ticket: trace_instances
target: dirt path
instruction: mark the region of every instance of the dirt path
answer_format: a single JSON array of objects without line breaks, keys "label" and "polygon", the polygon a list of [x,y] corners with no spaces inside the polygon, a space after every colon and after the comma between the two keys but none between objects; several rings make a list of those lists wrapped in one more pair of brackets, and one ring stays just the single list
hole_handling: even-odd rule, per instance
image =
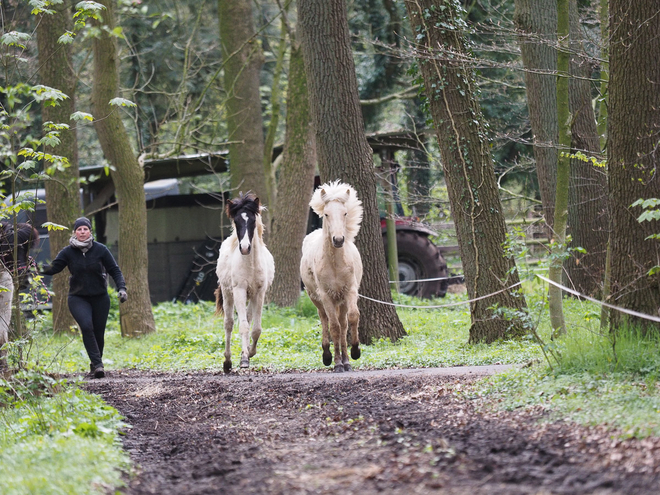
[{"label": "dirt path", "polygon": [[317,494],[321,493],[372,494],[557,494],[660,494],[660,439],[616,441],[603,429],[586,429],[567,424],[538,425],[534,413],[480,413],[473,402],[452,393],[481,374],[498,371],[497,367],[420,370],[401,370],[345,373],[263,374],[165,374],[141,372],[113,372],[107,379],[90,381],[86,387],[118,409],[132,426],[124,438],[124,446],[140,469],[122,494]]}]

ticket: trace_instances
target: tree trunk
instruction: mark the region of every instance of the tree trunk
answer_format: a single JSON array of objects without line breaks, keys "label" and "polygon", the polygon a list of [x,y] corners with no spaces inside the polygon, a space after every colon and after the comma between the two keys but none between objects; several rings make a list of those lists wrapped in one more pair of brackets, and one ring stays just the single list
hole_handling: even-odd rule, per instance
[{"label": "tree trunk", "polygon": [[556,38],[557,16],[557,0],[515,0],[515,21],[520,33],[519,38],[525,77],[527,101],[531,127],[534,138],[534,154],[544,217],[548,226],[548,238],[550,238],[554,219],[554,210],[556,187],[557,150],[555,144],[558,140],[558,130],[555,74],[557,66]]},{"label": "tree trunk", "polygon": [[240,191],[253,191],[264,204],[269,200],[263,166],[264,146],[264,132],[259,87],[260,70],[263,63],[263,55],[253,26],[251,0],[218,0],[218,8],[221,46],[224,68],[224,88],[227,93],[226,108],[229,149],[229,160],[231,176],[231,185],[234,197]]},{"label": "tree trunk", "polygon": [[269,296],[269,300],[280,306],[294,306],[299,298],[301,290],[300,273],[301,248],[306,232],[310,201],[313,188],[316,159],[315,136],[310,112],[302,50],[292,39],[289,68],[285,143],[278,184],[279,200],[275,208],[271,241],[271,250],[277,267]]},{"label": "tree trunk", "polygon": [[[658,275],[649,276],[647,272],[659,262],[660,252],[658,240],[647,240],[648,235],[659,233],[658,222],[637,222],[641,209],[629,206],[638,199],[660,198],[660,179],[657,169],[660,158],[658,150],[658,134],[660,130],[660,64],[656,63],[660,56],[660,18],[655,2],[630,2],[626,0],[610,0],[610,66],[608,144],[609,182],[612,228],[611,238],[612,304],[644,313],[657,316],[660,305],[660,289]],[[626,320],[658,330],[657,324],[611,311],[612,329],[619,329]]]},{"label": "tree trunk", "polygon": [[[557,174],[553,228],[554,232],[551,247],[551,257],[548,278],[556,284],[561,284],[563,280],[563,267],[562,256],[566,247],[566,232],[568,220],[568,205],[570,174],[570,160],[569,156],[571,141],[569,123],[570,116],[568,94],[569,66],[569,7],[568,0],[557,0],[557,30],[558,44],[557,67],[557,92],[558,140],[555,144],[558,150],[557,165]],[[556,285],[550,285],[548,292],[548,301],[551,324],[553,331],[553,337],[566,333],[563,309],[563,291]]]},{"label": "tree trunk", "polygon": [[[322,182],[339,179],[350,184],[356,189],[364,207],[364,216],[356,244],[365,263],[360,294],[390,304],[392,300],[389,284],[376,197],[376,181],[372,151],[366,140],[359,101],[356,73],[351,51],[345,0],[300,0],[298,4],[298,16],[313,119],[316,130],[316,139],[320,173]],[[406,334],[393,306],[371,301],[361,297],[359,303],[360,313],[360,338],[366,345],[383,336],[394,342]]]},{"label": "tree trunk", "polygon": [[[115,187],[119,210],[119,263],[126,281],[129,297],[128,301],[120,305],[121,330],[123,336],[132,337],[152,332],[156,329],[150,299],[148,277],[147,218],[144,188],[144,173],[131,146],[127,132],[121,119],[121,111],[119,107],[110,105],[110,100],[119,96],[118,56],[114,39],[103,29],[93,40],[94,64],[94,76],[92,94],[94,123],[105,158],[115,169],[111,174]],[[113,0],[100,0],[106,9],[102,14],[102,23],[111,33],[114,28],[114,15]]]},{"label": "tree trunk", "polygon": [[[498,316],[490,308],[494,305],[521,310],[526,307],[524,298],[519,291],[508,288],[519,282],[514,259],[505,255],[503,245],[506,239],[506,228],[491,156],[480,110],[473,88],[474,83],[472,71],[457,60],[469,57],[465,47],[457,3],[434,0],[405,1],[412,25],[414,35],[419,42],[415,47],[438,139],[451,207],[456,229],[467,289],[470,300],[493,293],[492,297],[470,303],[471,316],[470,341],[491,343],[496,340],[522,336],[525,332],[521,325]],[[444,25],[452,25],[455,29],[438,29]],[[450,52],[441,53],[438,49]]]},{"label": "tree trunk", "polygon": [[[606,249],[609,233],[609,222],[607,202],[607,177],[604,169],[579,159],[572,159],[570,166],[569,206],[568,213],[568,230],[572,239],[569,247],[580,247],[586,250],[586,254],[574,253],[564,264],[569,286],[586,295],[600,296],[605,268]],[[571,55],[569,65],[569,107],[572,118],[571,135],[573,152],[580,151],[588,157],[600,157],[600,147],[595,115],[591,100],[591,60],[583,49],[583,45],[586,41],[582,31],[576,0],[570,0],[570,33]]]},{"label": "tree trunk", "polygon": [[[39,76],[41,84],[58,89],[65,93],[69,98],[62,101],[56,106],[42,105],[42,118],[44,122],[70,123],[70,117],[75,111],[75,95],[76,79],[73,69],[71,44],[58,44],[59,37],[67,31],[72,31],[72,18],[71,1],[67,0],[62,4],[53,4],[50,8],[55,14],[43,14],[37,28],[37,39],[39,58]],[[76,130],[74,122],[70,129],[60,131],[60,145],[55,149],[46,146],[45,152],[67,157],[71,165],[64,170],[52,172],[52,180],[45,181],[47,220],[71,228],[76,218],[80,216],[81,211]],[[68,274],[63,272],[52,277],[52,289],[54,293],[52,300],[52,319],[54,332],[59,333],[66,331],[76,324],[68,308]],[[50,255],[53,260],[60,250],[67,245],[72,232],[68,230],[53,230],[49,232]]]}]

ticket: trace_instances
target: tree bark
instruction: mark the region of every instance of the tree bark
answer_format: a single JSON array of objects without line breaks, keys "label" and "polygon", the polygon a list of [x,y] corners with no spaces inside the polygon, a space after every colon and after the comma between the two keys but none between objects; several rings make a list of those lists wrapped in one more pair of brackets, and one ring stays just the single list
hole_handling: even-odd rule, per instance
[{"label": "tree bark", "polygon": [[110,101],[119,95],[118,54],[114,39],[107,33],[115,28],[113,0],[99,0],[107,8],[102,13],[102,23],[96,22],[97,27],[103,27],[93,42],[94,64],[94,76],[92,92],[92,106],[95,126],[104,155],[108,161],[115,169],[111,174],[115,187],[119,210],[119,263],[125,278],[129,296],[128,301],[120,305],[121,330],[124,337],[132,337],[156,331],[150,299],[148,277],[147,218],[144,188],[144,171],[140,166],[130,143],[128,134],[121,119],[121,111],[118,107],[110,105]]},{"label": "tree bark", "polygon": [[301,248],[306,232],[310,201],[313,188],[316,160],[315,136],[309,104],[307,83],[301,47],[292,39],[291,52],[289,66],[285,144],[278,182],[278,194],[279,200],[274,211],[273,227],[271,239],[271,250],[277,267],[269,296],[269,300],[280,306],[294,306],[301,294],[300,270]]},{"label": "tree bark", "polygon": [[[339,179],[350,184],[356,189],[364,207],[364,217],[356,243],[364,262],[364,274],[360,290],[361,295],[387,303],[392,301],[389,285],[376,196],[376,181],[372,151],[366,140],[359,101],[356,73],[351,51],[345,0],[300,0],[298,4],[298,18],[313,119],[316,130],[316,139],[320,173],[322,182]],[[360,314],[360,338],[366,345],[383,336],[394,342],[406,334],[393,306],[371,301],[361,297],[359,302]]]},{"label": "tree bark", "polygon": [[[59,89],[69,97],[55,106],[42,105],[42,117],[44,122],[70,123],[70,117],[75,111],[75,99],[76,79],[73,67],[71,44],[58,44],[59,37],[67,31],[72,31],[72,2],[68,0],[63,3],[51,5],[54,14],[43,14],[37,27],[37,42],[39,58],[39,76],[41,84]],[[67,157],[70,165],[67,169],[54,171],[50,180],[45,182],[46,198],[46,208],[48,221],[72,228],[75,220],[81,213],[77,143],[77,136],[74,123],[70,129],[59,131],[60,145],[56,148],[46,147],[45,152]],[[68,308],[68,274],[63,272],[52,277],[52,319],[54,332],[59,333],[65,332],[76,324]],[[49,232],[50,253],[51,259],[55,258],[59,251],[68,244],[71,234],[71,230],[53,230]]]},{"label": "tree bark", "polygon": [[[563,280],[563,267],[562,256],[566,248],[566,232],[568,220],[568,204],[570,177],[570,161],[569,155],[571,142],[569,122],[570,117],[569,110],[568,85],[569,73],[569,5],[568,0],[557,0],[557,36],[558,40],[557,71],[557,94],[558,140],[555,144],[558,150],[557,163],[557,172],[553,229],[553,236],[551,246],[551,257],[548,278],[556,284],[561,284]],[[548,288],[548,301],[551,325],[553,330],[553,336],[558,336],[566,332],[563,310],[563,291],[558,286],[553,284]]]},{"label": "tree bark", "polygon": [[555,144],[558,140],[558,130],[555,74],[557,67],[556,35],[557,19],[557,0],[515,0],[515,12],[514,17],[519,33],[519,41],[524,69],[528,108],[531,127],[534,138],[534,154],[544,217],[548,226],[548,238],[550,238],[553,226],[556,185],[557,150]]},{"label": "tree bark", "polygon": [[264,135],[262,113],[259,89],[259,78],[263,57],[253,26],[251,0],[218,0],[218,8],[221,46],[224,68],[224,88],[227,93],[226,108],[229,149],[229,164],[231,175],[231,186],[235,196],[240,191],[253,191],[265,203],[269,200],[263,166],[264,146]]},{"label": "tree bark", "polygon": [[[469,57],[464,41],[458,2],[446,2],[439,0],[405,0],[414,33],[419,44],[414,45],[438,139],[453,218],[455,225],[469,299],[494,294],[490,297],[472,302],[470,306],[471,315],[470,342],[492,342],[496,340],[522,336],[525,332],[519,322],[511,322],[495,313],[491,308],[494,304],[516,310],[524,310],[526,306],[524,298],[518,289],[508,288],[519,282],[514,259],[504,254],[503,245],[506,239],[506,228],[491,156],[483,123],[483,118],[475,95],[473,72],[460,61]],[[445,29],[435,26],[453,26]]]},{"label": "tree bark", "polygon": [[[658,275],[649,276],[648,271],[657,264],[660,257],[660,247],[657,240],[646,240],[648,236],[659,232],[657,222],[637,222],[641,209],[629,206],[638,199],[660,198],[660,178],[657,171],[660,154],[658,150],[658,136],[660,129],[660,65],[654,62],[660,58],[660,19],[655,2],[630,2],[626,0],[610,0],[610,67],[608,143],[609,183],[612,226],[611,240],[612,282],[612,301],[615,305],[656,316],[660,305],[660,289]],[[613,329],[620,329],[627,320],[657,330],[659,325],[612,310],[611,323]]]},{"label": "tree bark", "polygon": [[[575,252],[564,264],[567,282],[572,288],[586,295],[599,296],[601,292],[605,268],[606,248],[609,235],[609,221],[607,201],[607,177],[604,169],[579,159],[572,159],[570,166],[569,202],[568,217],[568,232],[571,236],[570,248],[580,247],[587,251],[583,254]],[[584,38],[579,16],[576,0],[570,0],[570,37],[571,55],[569,65],[569,108],[572,118],[571,135],[573,152],[580,151],[588,157],[600,157],[599,138],[594,111],[591,100],[591,60],[587,55],[583,46]]]}]

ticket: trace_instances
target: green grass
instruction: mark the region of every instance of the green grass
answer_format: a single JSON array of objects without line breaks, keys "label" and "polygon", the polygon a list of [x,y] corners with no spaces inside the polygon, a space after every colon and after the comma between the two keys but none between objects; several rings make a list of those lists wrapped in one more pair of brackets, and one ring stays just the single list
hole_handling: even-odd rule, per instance
[{"label": "green grass", "polygon": [[[600,331],[597,305],[566,298],[564,305],[568,333],[553,344],[560,355],[559,362],[539,362],[535,366],[524,369],[518,368],[483,381],[477,392],[490,398],[490,403],[506,409],[541,408],[547,412],[546,420],[569,420],[586,425],[608,425],[621,437],[642,437],[660,434],[660,336],[643,334],[635,329],[622,330],[615,336]],[[549,323],[545,318],[541,321],[540,330],[543,335],[549,335]]]},{"label": "green grass", "polygon": [[121,473],[129,468],[128,457],[122,450],[117,436],[119,429],[125,426],[116,410],[107,405],[97,396],[86,393],[80,389],[77,382],[53,379],[43,374],[22,372],[7,380],[0,380],[0,407],[0,432],[0,490],[3,495],[17,494],[84,494],[107,493],[109,489],[122,486]]},{"label": "green grass", "polygon": [[[470,319],[467,304],[446,309],[399,309],[399,315],[408,335],[395,343],[383,340],[369,346],[362,346],[362,357],[354,363],[356,369],[482,365],[498,363],[522,363],[541,358],[539,347],[528,341],[507,341],[489,345],[467,345]],[[221,370],[224,359],[224,332],[222,319],[215,317],[212,303],[202,302],[198,304],[161,303],[154,308],[157,332],[134,339],[121,338],[116,312],[112,314],[106,334],[104,361],[107,370],[132,368],[165,371],[192,370]],[[257,355],[251,359],[251,369],[281,372],[293,370],[325,370],[321,360],[321,329],[316,310],[307,297],[303,296],[296,308],[266,307],[263,317],[263,331],[259,342]],[[48,368],[51,372],[66,373],[87,371],[89,364],[79,334],[55,336],[46,328],[36,332],[37,337],[33,341],[32,362]],[[403,296],[396,296],[400,303],[412,305],[444,304],[466,300],[466,295],[449,295],[445,298],[432,301],[422,301]],[[240,354],[240,339],[236,328],[232,335],[232,358],[235,362]]]}]

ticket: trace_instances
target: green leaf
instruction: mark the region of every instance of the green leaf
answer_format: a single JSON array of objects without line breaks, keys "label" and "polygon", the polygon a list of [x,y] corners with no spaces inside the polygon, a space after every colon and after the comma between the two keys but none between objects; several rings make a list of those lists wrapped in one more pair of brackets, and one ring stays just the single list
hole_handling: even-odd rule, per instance
[{"label": "green leaf", "polygon": [[112,106],[119,106],[136,107],[137,105],[133,102],[129,100],[122,98],[114,98],[108,103]]},{"label": "green leaf", "polygon": [[59,37],[57,42],[61,44],[69,44],[73,43],[75,36],[76,35],[72,32],[68,31],[67,32]]},{"label": "green leaf", "polygon": [[0,38],[0,42],[5,45],[10,46],[17,46],[21,48],[25,48],[25,45],[23,43],[28,41],[32,38],[29,34],[16,31],[12,31],[5,34]]},{"label": "green leaf", "polygon": [[58,101],[70,98],[61,91],[57,89],[42,85],[38,85],[33,88],[35,95],[35,100],[38,102],[46,102],[51,101],[54,105]]},{"label": "green leaf", "polygon": [[84,120],[93,121],[94,119],[92,115],[88,113],[78,111],[71,114],[70,119],[76,121]]},{"label": "green leaf", "polygon": [[68,230],[68,227],[58,224],[51,222],[46,222],[42,224],[42,228],[43,227],[47,228],[48,231],[55,231]]}]

